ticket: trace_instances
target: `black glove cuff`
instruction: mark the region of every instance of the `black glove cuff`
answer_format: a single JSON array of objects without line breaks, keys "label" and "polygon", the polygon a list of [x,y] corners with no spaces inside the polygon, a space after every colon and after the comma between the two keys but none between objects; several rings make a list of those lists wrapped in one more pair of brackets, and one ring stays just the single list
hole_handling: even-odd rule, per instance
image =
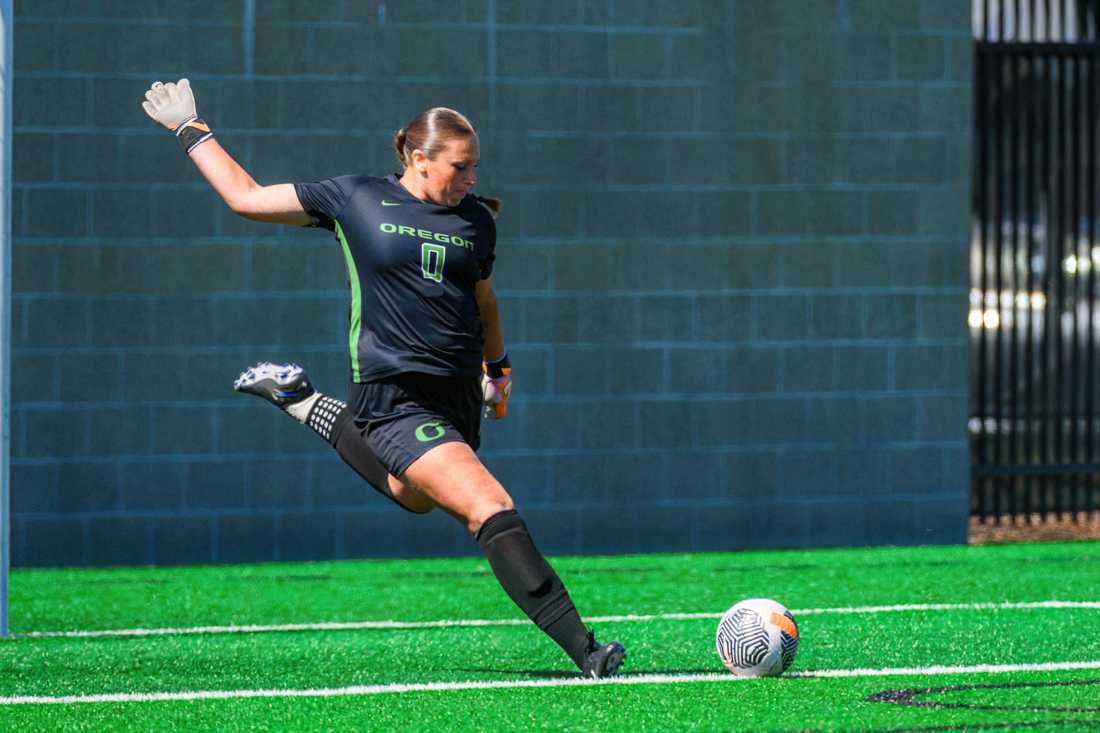
[{"label": "black glove cuff", "polygon": [[174,132],[186,153],[190,153],[194,148],[213,137],[213,133],[207,123],[202,118],[196,117],[181,124]]},{"label": "black glove cuff", "polygon": [[486,374],[491,378],[495,379],[504,376],[506,368],[510,370],[511,366],[507,351],[501,358],[493,362],[485,362],[485,368]]}]

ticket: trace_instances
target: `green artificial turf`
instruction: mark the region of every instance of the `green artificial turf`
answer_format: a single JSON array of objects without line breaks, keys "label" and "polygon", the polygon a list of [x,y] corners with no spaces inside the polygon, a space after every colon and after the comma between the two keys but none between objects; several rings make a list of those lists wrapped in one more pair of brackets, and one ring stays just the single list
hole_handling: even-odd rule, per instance
[{"label": "green artificial turf", "polygon": [[[12,576],[12,639],[0,641],[0,696],[227,690],[342,688],[355,685],[481,681],[568,680],[574,673],[564,655],[531,625],[508,626],[191,634],[95,638],[27,638],[28,632],[360,621],[521,618],[480,559],[466,559],[76,570],[16,570]],[[1100,670],[1087,670],[902,676],[704,681],[388,693],[373,695],[40,705],[0,705],[0,730],[579,730],[670,731],[1100,730]],[[1100,542],[1050,545],[906,548],[560,558],[553,560],[583,615],[718,613],[742,598],[766,596],[797,610],[889,604],[1066,601],[1100,601]],[[1100,608],[1006,608],[800,615],[801,647],[791,672],[992,664],[996,665],[1100,661]],[[601,638],[618,638],[629,648],[626,675],[658,674],[676,676],[724,673],[712,644],[716,619],[605,621],[595,625]],[[868,697],[885,691],[949,687],[897,702],[869,701]]]}]

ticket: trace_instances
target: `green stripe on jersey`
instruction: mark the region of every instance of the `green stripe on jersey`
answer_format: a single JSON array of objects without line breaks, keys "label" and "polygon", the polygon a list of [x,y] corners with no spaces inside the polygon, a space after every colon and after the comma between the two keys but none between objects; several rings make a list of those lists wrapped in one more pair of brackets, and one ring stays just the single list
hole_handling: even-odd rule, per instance
[{"label": "green stripe on jersey", "polygon": [[350,249],[340,224],[335,221],[335,230],[342,247],[345,257],[351,289],[351,302],[349,344],[353,381],[357,382],[361,381],[358,347],[361,328],[361,313],[362,297],[357,269]]}]

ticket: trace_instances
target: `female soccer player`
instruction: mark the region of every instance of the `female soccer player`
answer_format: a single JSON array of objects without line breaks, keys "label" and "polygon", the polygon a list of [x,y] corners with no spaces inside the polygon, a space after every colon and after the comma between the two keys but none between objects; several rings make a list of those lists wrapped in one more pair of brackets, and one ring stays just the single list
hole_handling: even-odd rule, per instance
[{"label": "female soccer player", "polygon": [[494,418],[504,417],[512,380],[491,278],[496,238],[494,218],[500,202],[469,194],[475,183],[480,141],[468,119],[446,107],[426,110],[395,135],[395,148],[404,173],[380,178],[352,174],[313,183],[260,185],[219,145],[205,121],[199,118],[188,79],[174,83],[153,83],[142,106],[151,118],[173,132],[207,181],[236,214],[258,221],[321,227],[334,231],[346,261],[351,291],[349,348],[352,374],[347,404],[315,391],[301,366],[261,363],[243,372],[234,388],[266,398],[315,430],[370,484],[407,510],[423,514],[438,506],[464,524],[482,547],[499,582],[516,604],[568,654],[585,676],[604,677],[618,674],[626,651],[617,641],[601,645],[583,624],[563,584],[535,546],[507,491],[476,457],[481,409]]}]

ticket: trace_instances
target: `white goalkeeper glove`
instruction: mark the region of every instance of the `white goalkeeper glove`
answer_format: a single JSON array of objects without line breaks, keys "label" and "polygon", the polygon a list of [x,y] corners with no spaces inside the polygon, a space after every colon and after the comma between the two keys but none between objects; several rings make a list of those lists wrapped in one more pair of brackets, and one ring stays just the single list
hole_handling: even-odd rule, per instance
[{"label": "white goalkeeper glove", "polygon": [[502,358],[494,362],[483,362],[482,386],[484,415],[487,419],[501,419],[505,417],[507,410],[507,404],[512,388],[511,365],[506,353]]},{"label": "white goalkeeper glove", "polygon": [[206,122],[197,116],[195,99],[188,79],[184,78],[177,83],[154,82],[146,93],[142,107],[152,119],[174,133],[188,153],[200,144],[211,138],[213,134]]}]

